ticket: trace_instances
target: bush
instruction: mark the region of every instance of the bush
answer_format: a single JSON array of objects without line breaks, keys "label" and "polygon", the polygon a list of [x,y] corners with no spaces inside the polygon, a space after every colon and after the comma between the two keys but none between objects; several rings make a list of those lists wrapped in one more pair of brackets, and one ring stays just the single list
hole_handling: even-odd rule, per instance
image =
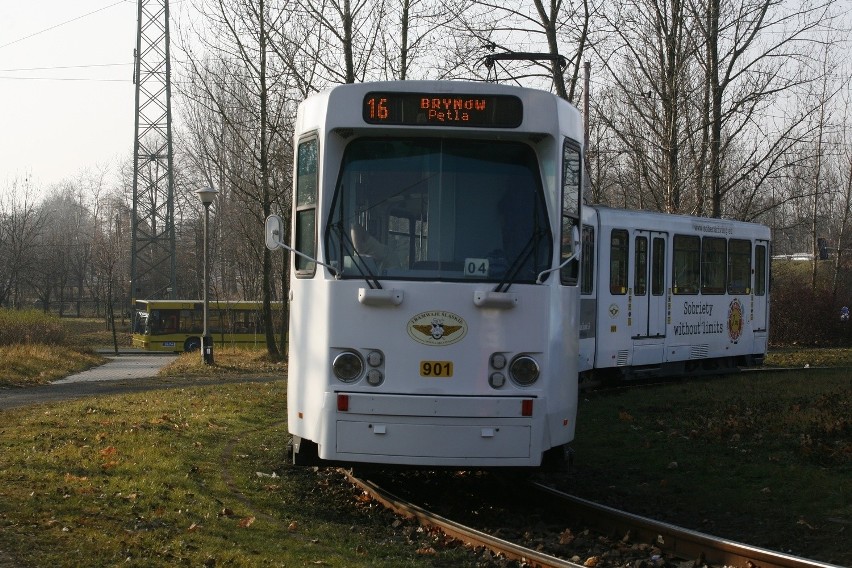
[{"label": "bush", "polygon": [[852,345],[852,321],[841,322],[840,311],[843,306],[852,306],[847,291],[843,289],[838,290],[838,298],[833,298],[830,277],[832,268],[829,263],[819,264],[816,290],[812,286],[812,264],[808,262],[783,262],[773,264],[773,275],[771,293],[770,332],[770,343],[775,346],[790,345],[829,347],[847,346]]},{"label": "bush", "polygon": [[36,310],[12,310],[0,308],[0,346],[27,344],[59,345],[67,343],[68,334],[60,319],[56,316],[48,315]]}]

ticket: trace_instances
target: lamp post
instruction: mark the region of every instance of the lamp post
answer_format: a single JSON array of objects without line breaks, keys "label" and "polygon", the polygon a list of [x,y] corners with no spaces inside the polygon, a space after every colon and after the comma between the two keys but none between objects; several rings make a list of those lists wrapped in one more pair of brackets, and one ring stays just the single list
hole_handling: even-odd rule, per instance
[{"label": "lamp post", "polygon": [[210,365],[214,363],[212,339],[208,333],[209,278],[208,241],[209,208],[218,193],[216,189],[210,187],[206,187],[196,191],[204,206],[203,239],[203,328],[201,351],[203,364]]}]

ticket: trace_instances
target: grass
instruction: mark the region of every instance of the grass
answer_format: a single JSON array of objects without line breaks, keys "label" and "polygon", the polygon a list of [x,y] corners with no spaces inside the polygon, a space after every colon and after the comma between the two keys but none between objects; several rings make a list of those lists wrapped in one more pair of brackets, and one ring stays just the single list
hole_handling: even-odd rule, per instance
[{"label": "grass", "polygon": [[473,555],[463,548],[442,550],[439,563],[430,537],[411,528],[403,539],[391,516],[377,511],[348,490],[329,491],[340,484],[333,471],[283,466],[286,437],[283,382],[264,383],[224,383],[217,386],[108,397],[6,412],[0,439],[0,549],[21,565],[88,566],[122,565],[131,566],[395,566],[473,565]]},{"label": "grass", "polygon": [[[63,377],[104,363],[106,359],[94,352],[94,347],[113,346],[112,332],[107,329],[102,319],[92,318],[60,318],[33,310],[18,311],[0,308],[0,388],[33,386],[46,384]],[[130,342],[128,333],[119,333],[120,345],[125,346]]]},{"label": "grass", "polygon": [[847,533],[852,522],[852,378],[845,369],[799,373],[748,374],[647,388],[586,395],[580,406],[574,445],[577,466],[570,482],[576,493],[642,514],[664,519],[732,539],[852,567],[852,550]]},{"label": "grass", "polygon": [[265,350],[251,350],[226,347],[214,349],[214,365],[204,365],[201,361],[200,353],[187,353],[179,355],[177,359],[162,369],[160,373],[161,377],[238,377],[242,376],[261,377],[285,377],[287,368],[286,361],[272,359]]},{"label": "grass", "polygon": [[103,363],[105,359],[90,350],[80,350],[63,347],[38,344],[18,344],[20,345],[0,346],[0,387],[24,387],[45,384],[76,372],[82,371]]},{"label": "grass", "polygon": [[852,367],[852,348],[804,348],[796,346],[788,346],[786,347],[774,347],[770,349],[766,357],[765,364],[770,367],[819,367]]}]

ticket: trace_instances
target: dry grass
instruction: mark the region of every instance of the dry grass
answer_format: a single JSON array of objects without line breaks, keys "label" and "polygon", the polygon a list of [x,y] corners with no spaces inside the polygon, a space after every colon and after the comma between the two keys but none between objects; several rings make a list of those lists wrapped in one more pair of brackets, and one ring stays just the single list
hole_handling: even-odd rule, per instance
[{"label": "dry grass", "polygon": [[219,348],[214,350],[214,365],[203,365],[200,353],[183,353],[173,362],[162,369],[158,376],[167,377],[214,377],[218,376],[229,377],[241,376],[252,377],[284,377],[287,369],[286,361],[279,359],[274,361],[264,350],[229,348]]},{"label": "dry grass", "polygon": [[394,517],[361,500],[331,471],[285,466],[286,416],[283,381],[246,383],[225,382],[204,388],[190,387],[119,396],[108,396],[3,412],[4,423],[15,426],[0,429],[0,565],[5,552],[11,566],[101,566],[232,566],[236,567],[281,566],[374,567],[477,566],[474,555],[463,548],[441,549],[429,533],[416,531],[416,522],[397,529]]},{"label": "dry grass", "polygon": [[17,344],[19,345],[0,346],[0,387],[22,387],[46,384],[74,373],[79,372],[103,363],[105,359],[99,355],[89,350],[77,350],[62,346],[38,344]]}]

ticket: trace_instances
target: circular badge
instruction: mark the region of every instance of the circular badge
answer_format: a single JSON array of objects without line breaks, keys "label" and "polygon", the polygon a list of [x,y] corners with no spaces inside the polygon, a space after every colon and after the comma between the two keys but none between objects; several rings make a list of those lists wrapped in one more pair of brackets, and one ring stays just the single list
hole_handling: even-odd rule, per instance
[{"label": "circular badge", "polygon": [[450,345],[461,341],[465,336],[468,329],[465,320],[460,316],[451,312],[437,310],[425,312],[416,315],[409,320],[407,326],[408,335],[419,343],[431,346]]},{"label": "circular badge", "polygon": [[730,302],[727,322],[729,335],[731,341],[736,342],[742,334],[744,324],[743,307],[739,300],[735,298]]}]

